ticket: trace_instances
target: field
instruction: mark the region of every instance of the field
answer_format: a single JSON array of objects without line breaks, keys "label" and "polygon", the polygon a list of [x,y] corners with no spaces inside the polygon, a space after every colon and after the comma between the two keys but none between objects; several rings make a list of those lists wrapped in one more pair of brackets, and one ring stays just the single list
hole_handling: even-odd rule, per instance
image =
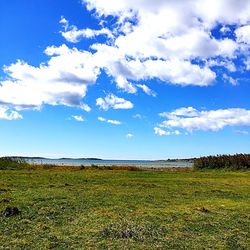
[{"label": "field", "polygon": [[[137,171],[61,169],[41,170],[0,170],[0,249],[233,249],[250,249],[250,171],[221,171],[217,170],[203,171],[195,171],[187,170],[183,172],[171,171]],[[6,207],[17,207],[20,212],[12,216],[7,214]]]}]

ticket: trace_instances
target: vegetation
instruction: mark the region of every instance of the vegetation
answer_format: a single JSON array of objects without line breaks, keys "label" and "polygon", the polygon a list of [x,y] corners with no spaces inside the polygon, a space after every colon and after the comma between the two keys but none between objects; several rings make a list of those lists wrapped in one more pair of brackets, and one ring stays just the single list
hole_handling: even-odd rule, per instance
[{"label": "vegetation", "polygon": [[65,170],[110,170],[131,171],[141,171],[141,169],[135,166],[130,166],[126,165],[122,166],[110,165],[104,166],[106,165],[97,165],[93,164],[84,166],[85,165],[77,166],[64,165],[44,164],[36,164],[28,163],[23,159],[25,158],[11,157],[4,157],[0,158],[0,170],[16,170],[20,169],[35,170]]},{"label": "vegetation", "polygon": [[149,171],[131,171],[88,169],[46,166],[48,170],[40,168],[33,171],[33,167],[17,170],[0,170],[0,249],[7,249],[233,249],[249,249],[250,240],[250,171],[188,171],[184,172],[170,171],[153,172]]},{"label": "vegetation", "polygon": [[0,170],[8,169],[12,170],[10,169],[20,169],[25,167],[29,165],[22,159],[9,157],[1,157],[0,160]]},{"label": "vegetation", "polygon": [[222,155],[212,156],[197,158],[194,161],[194,165],[195,169],[224,169],[239,170],[243,170],[250,169],[250,154],[237,154],[233,155]]}]

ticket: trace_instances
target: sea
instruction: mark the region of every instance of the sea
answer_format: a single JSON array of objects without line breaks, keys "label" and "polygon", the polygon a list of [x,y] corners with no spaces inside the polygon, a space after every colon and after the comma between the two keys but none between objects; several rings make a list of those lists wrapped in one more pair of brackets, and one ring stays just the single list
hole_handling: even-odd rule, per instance
[{"label": "sea", "polygon": [[104,160],[84,159],[37,159],[29,158],[24,160],[28,161],[26,162],[37,164],[44,164],[65,165],[71,165],[75,166],[84,165],[132,165],[149,165],[166,166],[166,165],[179,167],[192,166],[193,164],[192,162],[180,161],[157,161],[137,160]]}]

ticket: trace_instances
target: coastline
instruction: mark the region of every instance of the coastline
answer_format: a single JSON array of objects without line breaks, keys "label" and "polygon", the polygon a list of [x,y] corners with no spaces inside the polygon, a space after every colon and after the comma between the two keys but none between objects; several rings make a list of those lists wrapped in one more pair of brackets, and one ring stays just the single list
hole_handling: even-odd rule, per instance
[{"label": "coastline", "polygon": [[139,170],[155,170],[159,171],[170,170],[191,170],[193,167],[193,165],[180,165],[160,164],[162,165],[156,164],[76,164],[65,163],[59,164],[50,164],[35,162],[29,164],[32,166],[48,166],[48,165],[52,167],[67,167],[78,168],[82,166],[88,168],[99,168],[105,170],[105,168],[109,169],[115,167],[118,171],[120,167],[121,169],[121,170],[125,168],[136,168]]}]

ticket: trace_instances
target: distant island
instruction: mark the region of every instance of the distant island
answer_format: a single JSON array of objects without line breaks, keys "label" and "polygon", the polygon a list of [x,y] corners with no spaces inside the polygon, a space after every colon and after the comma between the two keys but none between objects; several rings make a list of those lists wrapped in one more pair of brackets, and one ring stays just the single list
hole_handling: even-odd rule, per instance
[{"label": "distant island", "polygon": [[100,161],[104,159],[96,158],[55,158],[39,157],[35,157],[19,156],[10,156],[10,158],[15,159],[22,159],[26,160],[24,159],[37,160],[96,160]]},{"label": "distant island", "polygon": [[60,158],[55,160],[96,160],[101,161],[104,159],[96,158]]},{"label": "distant island", "polygon": [[[75,158],[67,157],[57,158],[39,157],[21,156],[8,156],[13,159],[34,160],[88,160],[99,161],[103,161],[104,159],[92,157],[85,157]],[[196,158],[177,158],[173,159],[169,158],[169,159],[151,160],[143,160],[141,161],[158,162],[194,162]]]},{"label": "distant island", "polygon": [[[9,157],[13,159],[34,160],[88,160],[99,161],[103,161],[104,159],[92,157],[87,157],[73,158],[69,157],[55,158],[41,157],[37,157],[19,156],[11,156]],[[170,159],[151,160],[143,160],[141,161],[156,162],[191,162],[191,163],[197,158],[177,158],[173,159],[169,158]]]},{"label": "distant island", "polygon": [[197,158],[188,158],[174,159],[169,159],[171,158],[167,159],[155,160],[152,160],[152,162],[192,162]]}]

